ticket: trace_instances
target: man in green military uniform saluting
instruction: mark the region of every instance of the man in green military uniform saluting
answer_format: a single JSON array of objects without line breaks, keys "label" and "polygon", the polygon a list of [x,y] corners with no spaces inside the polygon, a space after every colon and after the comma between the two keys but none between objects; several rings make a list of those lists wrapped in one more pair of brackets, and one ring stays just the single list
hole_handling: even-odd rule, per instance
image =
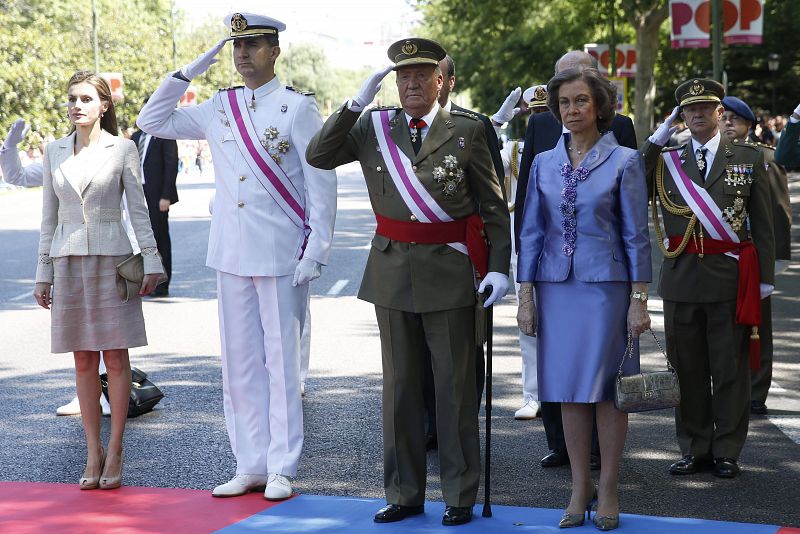
[{"label": "man in green military uniform saluting", "polygon": [[[761,322],[761,300],[773,291],[775,253],[770,194],[762,154],[755,146],[730,140],[719,132],[719,121],[723,113],[724,88],[714,80],[693,79],[680,84],[674,94],[679,105],[642,147],[653,195],[653,213],[658,244],[665,257],[661,270],[659,292],[663,299],[668,356],[678,372],[682,402],[676,409],[676,432],[683,458],[669,466],[672,475],[687,475],[711,468],[717,477],[732,478],[739,474],[738,458],[747,436],[750,404],[750,368],[759,366],[757,329]],[[663,149],[672,131],[670,126],[680,112],[691,133],[691,139],[681,146]],[[656,200],[660,201],[665,233],[660,224]],[[750,218],[750,236],[745,223]]]},{"label": "man in green military uniform saluting", "polygon": [[[375,522],[395,522],[424,511],[426,467],[423,397],[424,355],[427,347],[431,354],[436,395],[442,491],[446,506],[442,524],[455,525],[470,522],[481,473],[475,369],[476,278],[480,294],[489,286],[493,288],[484,305],[488,306],[506,295],[510,254],[509,214],[487,145],[482,123],[473,115],[443,110],[436,101],[444,79],[438,64],[445,56],[445,50],[435,41],[413,38],[396,41],[387,52],[394,65],[376,73],[365,82],[358,95],[333,114],[310,143],[306,153],[309,164],[326,170],[356,160],[360,160],[378,225],[358,296],[374,304],[381,338],[384,379],[383,403],[384,481],[387,503],[375,516]],[[361,113],[373,100],[383,78],[394,68],[402,108],[378,108]]]}]

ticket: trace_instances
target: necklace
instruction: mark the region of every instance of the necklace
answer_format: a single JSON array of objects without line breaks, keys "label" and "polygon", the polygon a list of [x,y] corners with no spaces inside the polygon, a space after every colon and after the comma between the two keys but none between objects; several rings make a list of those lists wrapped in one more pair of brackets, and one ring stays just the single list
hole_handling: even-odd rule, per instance
[{"label": "necklace", "polygon": [[583,154],[581,150],[573,149],[572,145],[571,144],[568,146],[568,150],[571,152],[574,151],[579,155]]}]

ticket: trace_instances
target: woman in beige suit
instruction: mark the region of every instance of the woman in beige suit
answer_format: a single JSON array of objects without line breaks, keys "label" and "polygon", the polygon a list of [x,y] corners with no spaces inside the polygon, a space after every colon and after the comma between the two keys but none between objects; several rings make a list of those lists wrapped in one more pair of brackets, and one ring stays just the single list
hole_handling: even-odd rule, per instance
[{"label": "woman in beige suit", "polygon": [[[51,351],[55,353],[74,352],[76,382],[87,446],[86,468],[79,484],[81,489],[111,489],[121,486],[123,438],[131,380],[128,348],[147,345],[140,296],[122,301],[116,290],[116,265],[132,254],[132,248],[121,220],[120,202],[124,192],[134,232],[143,256],[145,277],[138,295],[148,294],[155,288],[163,272],[150,224],[141,183],[138,152],[133,142],[117,136],[118,129],[109,86],[102,78],[92,72],[78,71],[68,82],[68,115],[73,127],[72,134],[47,145],[43,165],[44,198],[38,262],[34,295],[39,305],[51,311]],[[111,433],[106,452],[100,439],[100,384],[98,368],[101,351],[107,369],[109,395],[112,412]]]}]

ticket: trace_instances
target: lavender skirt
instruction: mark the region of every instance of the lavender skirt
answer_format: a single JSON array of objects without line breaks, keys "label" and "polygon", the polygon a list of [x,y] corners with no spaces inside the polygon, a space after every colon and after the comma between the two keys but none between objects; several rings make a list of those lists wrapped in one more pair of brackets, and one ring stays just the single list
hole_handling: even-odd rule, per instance
[{"label": "lavender skirt", "polygon": [[[538,313],[537,364],[540,401],[551,402],[593,403],[614,400],[614,381],[627,341],[627,313],[630,301],[630,282],[583,282],[576,279],[571,269],[569,276],[564,282],[535,282]],[[639,355],[637,342],[632,359],[627,359],[623,368],[624,374],[639,373]]]},{"label": "lavender skirt", "polygon": [[130,256],[70,256],[53,258],[54,268],[53,300],[51,308],[51,352],[58,353],[81,351],[97,351],[129,348],[147,345],[141,298],[136,295],[124,303],[119,297],[116,288],[116,265]]}]

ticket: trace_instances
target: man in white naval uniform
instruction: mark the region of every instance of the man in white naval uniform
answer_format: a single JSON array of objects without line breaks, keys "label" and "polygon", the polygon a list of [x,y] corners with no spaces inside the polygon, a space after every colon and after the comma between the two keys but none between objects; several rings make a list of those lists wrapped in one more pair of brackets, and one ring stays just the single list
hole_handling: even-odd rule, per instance
[{"label": "man in white naval uniform", "polygon": [[[277,35],[286,25],[269,17],[245,12],[228,15],[223,22],[231,28],[230,36],[178,72],[169,74],[142,110],[136,124],[148,134],[168,139],[207,139],[215,170],[216,192],[206,264],[216,270],[222,359],[224,410],[229,437],[237,465],[235,478],[213,489],[215,497],[230,497],[264,489],[267,500],[287,499],[292,492],[290,479],[295,476],[303,441],[303,420],[300,384],[300,341],[307,308],[308,282],[318,276],[329,255],[336,209],[336,174],[309,166],[305,157],[307,143],[323,124],[314,98],[282,86],[273,69],[280,52]],[[208,70],[227,40],[233,40],[233,60],[246,86],[221,90],[211,99],[195,107],[174,108],[192,79]]]}]

